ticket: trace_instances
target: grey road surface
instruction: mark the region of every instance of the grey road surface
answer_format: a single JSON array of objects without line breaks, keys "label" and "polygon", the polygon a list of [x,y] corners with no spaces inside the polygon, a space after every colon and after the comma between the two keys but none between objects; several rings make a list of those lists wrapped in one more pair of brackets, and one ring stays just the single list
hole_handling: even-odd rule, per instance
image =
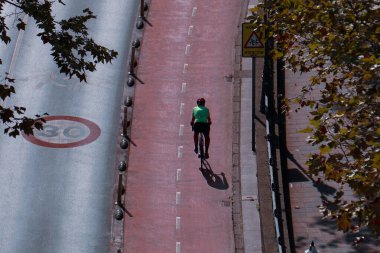
[{"label": "grey road surface", "polygon": [[[7,70],[16,80],[15,86],[17,94],[5,102],[6,106],[19,105],[26,106],[28,115],[47,112],[52,116],[63,116],[78,117],[95,123],[101,130],[99,137],[92,142],[82,146],[60,148],[35,145],[21,136],[15,139],[0,135],[0,253],[56,253],[109,252],[112,201],[116,140],[120,111],[120,104],[127,66],[126,61],[137,14],[139,1],[101,0],[66,0],[66,6],[54,5],[54,11],[58,19],[80,14],[88,6],[98,18],[89,22],[89,32],[98,43],[119,51],[119,57],[111,64],[99,65],[96,72],[89,74],[87,84],[81,83],[76,79],[70,80],[60,74],[50,55],[50,49],[35,36],[38,31],[35,27],[33,19],[25,18],[28,24],[26,31],[21,33],[11,29],[12,42],[7,47],[0,45],[0,53],[4,63],[0,68],[2,77]],[[46,143],[70,143],[70,139],[90,135],[93,130],[75,125],[79,123],[62,120],[48,123],[52,125],[39,135]],[[4,11],[12,9],[8,5]]]}]

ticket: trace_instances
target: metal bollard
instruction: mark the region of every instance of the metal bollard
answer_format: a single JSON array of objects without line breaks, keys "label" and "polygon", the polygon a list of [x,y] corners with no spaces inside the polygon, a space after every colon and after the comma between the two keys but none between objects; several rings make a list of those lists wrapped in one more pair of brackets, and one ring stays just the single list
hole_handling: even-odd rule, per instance
[{"label": "metal bollard", "polygon": [[124,216],[123,211],[119,206],[116,206],[114,213],[114,218],[117,220],[122,220]]},{"label": "metal bollard", "polygon": [[144,28],[144,22],[145,22],[150,26],[152,27],[153,26],[148,20],[145,16],[144,12],[148,10],[149,7],[147,3],[143,0],[141,0],[140,7],[140,12],[139,19],[136,24],[137,29],[141,29]]},{"label": "metal bollard", "polygon": [[144,7],[144,0],[141,0],[140,3],[140,17],[143,18],[144,18],[144,10],[145,12]]},{"label": "metal bollard", "polygon": [[129,76],[127,81],[127,85],[130,87],[134,86],[135,82],[135,79],[131,76]]},{"label": "metal bollard", "polygon": [[123,172],[124,171],[126,170],[127,165],[125,161],[121,161],[118,166],[119,171]]},{"label": "metal bollard", "polygon": [[139,39],[137,39],[132,42],[132,46],[136,48],[139,48],[141,43]]},{"label": "metal bollard", "polygon": [[144,23],[141,19],[139,20],[138,20],[136,24],[136,28],[140,30],[140,29],[144,28]]},{"label": "metal bollard", "polygon": [[120,143],[120,147],[123,149],[127,149],[129,145],[127,138],[126,139],[123,135],[121,142]]},{"label": "metal bollard", "polygon": [[131,107],[133,102],[132,99],[132,98],[133,97],[129,96],[125,99],[124,104],[126,107]]},{"label": "metal bollard", "polygon": [[132,47],[139,48],[141,43],[139,39],[135,39],[132,43]]},{"label": "metal bollard", "polygon": [[130,68],[129,73],[130,75],[134,75],[134,68],[136,64],[135,61],[136,63],[135,58],[135,52],[136,48],[133,46],[132,45],[131,59],[130,64]]},{"label": "metal bollard", "polygon": [[121,200],[124,190],[123,191],[122,176],[124,175],[120,174],[119,173],[118,184],[117,195],[117,199],[116,203],[118,206],[122,206],[122,200]]}]

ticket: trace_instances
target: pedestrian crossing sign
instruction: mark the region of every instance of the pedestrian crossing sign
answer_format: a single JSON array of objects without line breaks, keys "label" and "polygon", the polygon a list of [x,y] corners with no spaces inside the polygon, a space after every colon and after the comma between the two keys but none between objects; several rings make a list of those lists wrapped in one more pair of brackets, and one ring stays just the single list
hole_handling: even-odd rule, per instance
[{"label": "pedestrian crossing sign", "polygon": [[265,51],[265,43],[261,34],[255,31],[255,27],[253,24],[249,23],[243,23],[242,26],[242,57],[264,57]]}]

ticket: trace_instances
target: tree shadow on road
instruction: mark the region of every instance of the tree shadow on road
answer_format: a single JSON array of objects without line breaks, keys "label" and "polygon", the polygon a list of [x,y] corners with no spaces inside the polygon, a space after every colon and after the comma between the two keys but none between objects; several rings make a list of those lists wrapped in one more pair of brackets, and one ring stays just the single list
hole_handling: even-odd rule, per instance
[{"label": "tree shadow on road", "polygon": [[222,172],[219,174],[215,174],[212,169],[210,164],[209,164],[207,160],[203,160],[202,163],[202,167],[200,168],[199,169],[206,180],[207,184],[211,187],[221,190],[225,190],[229,188],[229,185],[224,173]]}]

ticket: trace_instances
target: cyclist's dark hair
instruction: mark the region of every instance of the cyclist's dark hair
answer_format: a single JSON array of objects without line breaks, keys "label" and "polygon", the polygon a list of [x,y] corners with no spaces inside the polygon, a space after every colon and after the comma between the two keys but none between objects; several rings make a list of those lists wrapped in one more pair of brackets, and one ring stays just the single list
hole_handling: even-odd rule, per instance
[{"label": "cyclist's dark hair", "polygon": [[205,105],[205,101],[206,102],[204,98],[200,98],[198,99],[197,100],[197,105]]}]

